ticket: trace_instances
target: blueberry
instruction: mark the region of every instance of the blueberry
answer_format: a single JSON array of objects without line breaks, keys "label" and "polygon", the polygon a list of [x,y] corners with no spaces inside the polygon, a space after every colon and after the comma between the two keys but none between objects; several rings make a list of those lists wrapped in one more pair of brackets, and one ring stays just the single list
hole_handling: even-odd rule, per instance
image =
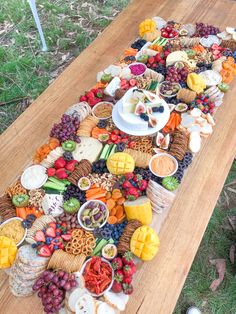
[{"label": "blueberry", "polygon": [[31,246],[33,247],[31,248],[36,248],[37,246],[36,242],[35,244],[34,242]]},{"label": "blueberry", "polygon": [[58,250],[60,248],[56,245],[54,245],[54,250]]},{"label": "blueberry", "polygon": [[56,224],[56,228],[60,228],[60,224]]},{"label": "blueberry", "polygon": [[159,107],[153,107],[152,110],[154,113],[157,112],[159,112]]},{"label": "blueberry", "polygon": [[164,106],[160,106],[159,108],[159,112],[162,113],[164,112]]},{"label": "blueberry", "polygon": [[57,243],[60,241],[57,239],[55,239],[54,242]]}]

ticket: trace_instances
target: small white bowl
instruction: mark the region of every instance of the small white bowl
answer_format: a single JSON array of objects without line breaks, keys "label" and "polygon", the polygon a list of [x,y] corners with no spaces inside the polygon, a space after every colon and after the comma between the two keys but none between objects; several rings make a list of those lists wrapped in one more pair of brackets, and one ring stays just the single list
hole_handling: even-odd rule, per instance
[{"label": "small white bowl", "polygon": [[[156,176],[162,178],[168,177],[174,175],[178,169],[178,163],[176,159],[176,158],[171,155],[167,153],[159,153],[153,156],[152,157],[149,162],[149,168],[152,173]],[[152,167],[151,164],[152,166],[152,161],[156,158],[158,158],[162,156],[167,156],[173,160],[175,165],[175,170],[171,173],[167,175],[163,176],[159,175],[153,171]]]},{"label": "small white bowl", "polygon": [[81,219],[82,212],[83,212],[90,202],[95,202],[105,206],[107,215],[105,220],[104,221],[99,227],[99,228],[103,227],[106,223],[108,219],[109,215],[109,211],[105,203],[99,200],[90,200],[88,201],[81,206],[77,214],[77,218],[79,223],[85,230],[92,231],[95,229],[94,227],[90,228],[91,227],[86,227]]},{"label": "small white bowl", "polygon": [[108,104],[112,109],[113,111],[113,103],[112,103],[108,101],[104,101],[97,103],[92,109],[92,115],[97,118],[101,120],[105,120],[109,119],[112,115],[112,111],[111,110],[111,115],[107,117],[102,118],[97,116],[96,116],[95,112],[96,108],[97,108],[102,105],[104,104]]},{"label": "small white bowl", "polygon": [[[179,83],[175,82],[170,82],[164,81],[160,83],[159,87],[159,91],[160,95],[166,98],[171,98],[176,96],[178,92],[181,88],[181,85]],[[162,86],[167,83],[174,84],[178,85],[179,88],[177,92],[173,94],[169,95],[167,94],[163,94],[161,91],[161,86]]]},{"label": "small white bowl", "polygon": [[[28,190],[36,189],[42,187],[46,182],[48,178],[48,176],[46,172],[47,169],[44,166],[40,165],[32,165],[26,168],[21,176],[21,183],[24,188]],[[41,180],[38,179],[38,174],[40,173],[41,175]],[[32,181],[29,180],[32,178]]]},{"label": "small white bowl", "polygon": [[[113,284],[114,280],[114,271],[112,267],[110,262],[107,260],[101,257],[101,260],[106,263],[111,267],[112,273],[112,279],[110,284],[102,293],[98,294],[93,293],[89,291],[85,286],[84,290],[85,288],[87,292],[88,291],[89,294],[95,297],[99,297],[103,295],[105,292],[110,290]],[[83,273],[87,264],[92,258],[91,258],[87,260],[83,265],[80,272],[83,276]]]},{"label": "small white bowl", "polygon": [[[23,219],[19,217],[13,217],[11,218],[10,218],[2,223],[1,225],[0,223],[0,230],[1,228],[1,227],[5,225],[11,221],[16,220],[20,220],[22,223]],[[25,229],[25,232],[23,237],[20,242],[19,242],[15,245],[18,247],[22,244],[26,237],[27,233],[27,229]],[[23,226],[22,227],[24,230]]]},{"label": "small white bowl", "polygon": [[[144,75],[145,71],[146,73],[147,67],[144,63],[140,62],[135,62],[128,65],[128,66],[130,69],[132,75],[136,76],[140,76]],[[132,73],[132,71],[130,67],[131,66],[135,66],[136,65],[142,65],[145,69],[143,73],[141,74],[136,74]]]}]

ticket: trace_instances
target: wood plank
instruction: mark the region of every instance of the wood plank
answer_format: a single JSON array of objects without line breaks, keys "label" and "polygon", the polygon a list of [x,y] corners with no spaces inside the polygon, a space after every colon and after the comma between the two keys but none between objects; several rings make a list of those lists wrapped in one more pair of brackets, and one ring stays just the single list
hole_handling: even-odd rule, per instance
[{"label": "wood plank", "polygon": [[[149,314],[153,313],[164,314],[172,313],[181,290],[211,215],[217,199],[236,152],[236,125],[234,121],[236,117],[236,108],[233,104],[236,91],[236,85],[234,82],[230,91],[225,98],[223,107],[219,109],[216,115],[217,123],[213,135],[206,140],[201,151],[195,159],[179,190],[178,195],[160,234],[161,242],[160,252],[152,262],[144,263],[142,269],[137,273],[135,291],[131,298],[125,313],[130,314]],[[182,22],[188,22],[201,21],[218,25],[222,28],[228,25],[235,25],[236,3],[232,1],[202,0],[178,0],[157,1],[149,0],[144,1],[135,0],[63,73],[14,123],[0,138],[1,185],[0,190],[2,192],[30,161],[34,151],[47,137],[52,124],[56,122],[69,105],[77,101],[80,94],[94,84],[96,73],[114,61],[119,55],[137,35],[137,26],[144,18],[156,15]],[[30,314],[33,308],[35,313],[43,313],[37,296],[19,300],[11,296],[8,289],[7,281],[1,278],[1,289],[0,293],[1,307],[1,313],[8,314],[13,312]]]}]

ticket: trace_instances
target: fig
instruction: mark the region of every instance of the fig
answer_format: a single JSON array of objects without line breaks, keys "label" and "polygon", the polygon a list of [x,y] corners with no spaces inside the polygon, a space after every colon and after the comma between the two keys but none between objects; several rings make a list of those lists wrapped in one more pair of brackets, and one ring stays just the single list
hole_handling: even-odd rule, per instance
[{"label": "fig", "polygon": [[154,128],[157,124],[157,120],[154,116],[150,115],[148,115],[149,117],[149,125]]},{"label": "fig", "polygon": [[140,102],[136,105],[135,112],[133,112],[137,115],[141,115],[141,114],[146,112],[146,109],[145,105]]}]

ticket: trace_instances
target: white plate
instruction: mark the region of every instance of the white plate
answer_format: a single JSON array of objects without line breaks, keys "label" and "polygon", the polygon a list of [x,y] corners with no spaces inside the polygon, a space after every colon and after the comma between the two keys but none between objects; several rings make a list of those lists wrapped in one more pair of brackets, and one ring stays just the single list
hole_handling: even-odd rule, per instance
[{"label": "white plate", "polygon": [[157,118],[158,123],[157,123],[156,127],[153,128],[149,127],[146,131],[140,130],[141,131],[135,130],[133,130],[125,125],[124,124],[118,113],[118,111],[123,109],[123,102],[121,98],[116,104],[113,108],[112,115],[112,117],[113,121],[118,128],[122,131],[128,134],[136,136],[145,136],[154,134],[160,130],[165,126],[168,121],[170,116],[170,112],[168,104],[163,100],[162,104],[164,107],[164,112],[162,113],[156,113],[152,114]]},{"label": "white plate", "polygon": [[48,177],[47,173],[46,175],[46,170],[47,170],[44,166],[40,165],[34,165],[25,169],[21,177],[21,183],[24,188],[28,190],[36,189],[42,187],[45,182],[47,181]]}]

